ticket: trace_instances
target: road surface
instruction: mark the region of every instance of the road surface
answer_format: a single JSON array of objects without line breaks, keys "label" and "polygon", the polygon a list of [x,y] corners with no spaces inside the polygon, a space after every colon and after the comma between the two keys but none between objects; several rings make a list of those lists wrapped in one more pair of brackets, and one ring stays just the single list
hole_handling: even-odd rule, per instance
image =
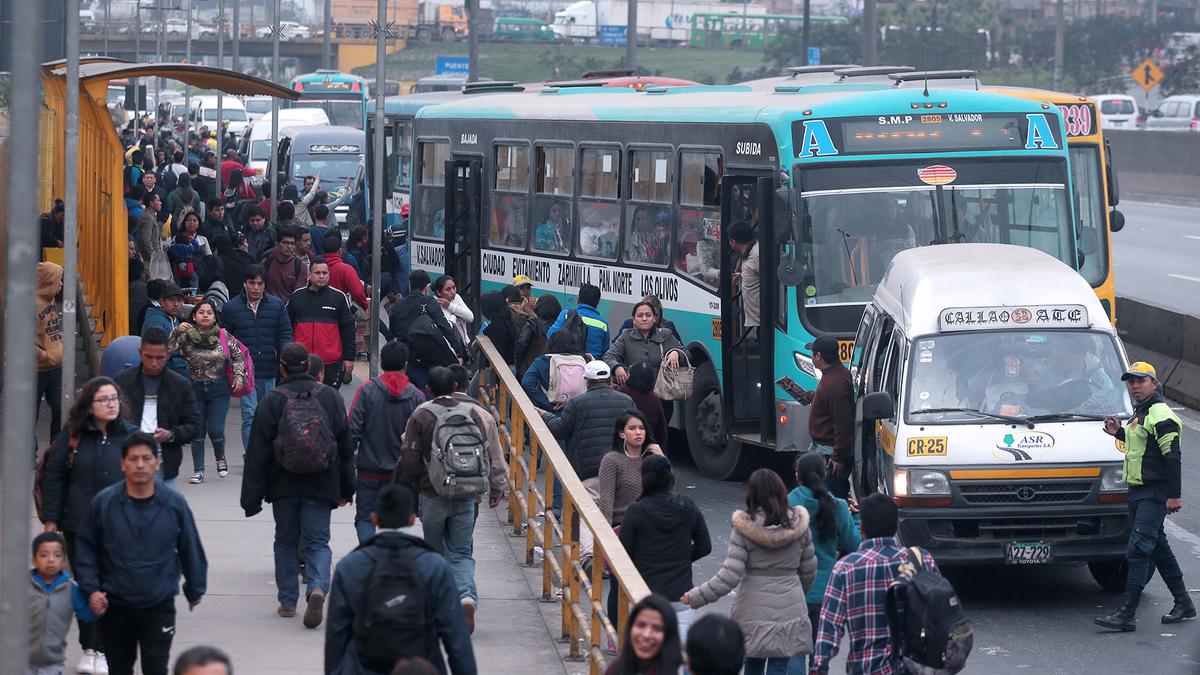
[{"label": "road surface", "polygon": [[1200,316],[1200,237],[1200,208],[1127,201],[1122,201],[1118,208],[1127,216],[1125,229],[1112,235],[1114,268],[1117,295],[1151,302],[1160,306],[1195,316]]}]

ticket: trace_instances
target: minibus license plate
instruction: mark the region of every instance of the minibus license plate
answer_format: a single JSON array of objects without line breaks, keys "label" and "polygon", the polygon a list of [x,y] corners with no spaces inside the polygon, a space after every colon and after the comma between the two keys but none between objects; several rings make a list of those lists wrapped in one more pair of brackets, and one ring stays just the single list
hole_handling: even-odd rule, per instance
[{"label": "minibus license plate", "polygon": [[1009,542],[1006,546],[1006,563],[1016,565],[1044,564],[1052,562],[1052,550],[1050,542]]}]

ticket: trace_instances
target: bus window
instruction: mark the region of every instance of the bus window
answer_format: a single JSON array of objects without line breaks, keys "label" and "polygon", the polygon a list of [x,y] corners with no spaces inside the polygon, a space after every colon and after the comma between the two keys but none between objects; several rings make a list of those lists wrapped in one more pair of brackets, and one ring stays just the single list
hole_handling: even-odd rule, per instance
[{"label": "bus window", "polygon": [[533,250],[548,253],[569,254],[573,233],[571,218],[571,200],[574,189],[574,149],[570,147],[553,147],[539,146],[536,150],[535,214],[537,225],[534,232]]},{"label": "bus window", "polygon": [[619,233],[621,213],[618,198],[620,151],[615,148],[584,148],[581,152],[581,183],[579,208],[580,232],[577,255],[615,261],[619,245]]},{"label": "bus window", "polygon": [[415,233],[419,236],[438,239],[444,238],[444,203],[445,163],[449,158],[449,144],[444,142],[438,143],[421,143],[420,148],[419,182],[417,192],[415,196],[417,213],[414,222]]},{"label": "bus window", "polygon": [[1079,220],[1078,243],[1080,251],[1084,254],[1080,267],[1080,274],[1093,286],[1099,286],[1106,278],[1108,265],[1106,245],[1106,211],[1100,167],[1099,147],[1094,145],[1072,145],[1069,149],[1073,183],[1078,201],[1077,207]]},{"label": "bus window", "polygon": [[719,273],[720,227],[720,185],[722,170],[722,162],[720,153],[681,152],[681,179],[677,265],[678,270],[711,287],[715,287]]},{"label": "bus window", "polygon": [[495,170],[492,203],[492,214],[489,232],[489,245],[524,250],[528,234],[529,149],[527,145],[497,145],[494,149],[494,162]]},{"label": "bus window", "polygon": [[398,143],[398,170],[395,174],[397,182],[396,187],[402,191],[407,191],[411,183],[412,157],[412,121],[396,121],[396,143]]},{"label": "bus window", "polygon": [[666,266],[670,259],[670,244],[672,224],[671,207],[673,176],[673,165],[670,150],[635,150],[630,152],[629,197],[626,218],[626,261],[644,264]]}]

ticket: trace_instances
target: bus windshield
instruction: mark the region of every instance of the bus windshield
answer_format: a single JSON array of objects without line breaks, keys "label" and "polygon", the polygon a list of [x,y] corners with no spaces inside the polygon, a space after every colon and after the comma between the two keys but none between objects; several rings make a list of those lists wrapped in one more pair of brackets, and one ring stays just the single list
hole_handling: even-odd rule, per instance
[{"label": "bus windshield", "polygon": [[[247,121],[247,116],[245,110],[234,108],[225,108],[222,112],[226,121],[241,122]],[[219,110],[215,108],[207,108],[204,110],[203,119],[207,121],[213,121],[217,120]]]},{"label": "bus windshield", "polygon": [[1071,415],[1118,416],[1131,414],[1129,399],[1120,378],[1124,368],[1112,336],[1096,331],[1064,330],[1056,331],[984,331],[921,337],[913,341],[907,407],[910,423],[922,424],[986,422],[979,413],[1006,415],[1033,416],[1069,420]]},{"label": "bus windshield", "polygon": [[346,126],[361,129],[363,128],[363,102],[359,100],[322,100],[302,99],[294,102],[293,107],[300,108],[320,108],[325,110],[333,126]]},{"label": "bus windshield", "polygon": [[345,188],[348,180],[352,180],[356,177],[360,160],[360,155],[345,155],[328,154],[324,155],[295,155],[292,166],[292,182],[301,184],[304,176],[321,174],[321,189],[328,192],[338,192]]},{"label": "bus windshield", "polygon": [[[823,311],[868,303],[895,253],[908,248],[948,243],[1002,243],[1035,247],[1075,268],[1076,253],[1063,162],[1000,162],[977,159],[955,161],[959,183],[932,186],[910,178],[918,174],[909,167],[837,167],[804,171],[803,216],[808,276],[799,295],[802,313],[812,328],[825,332],[853,332],[861,312]],[[874,174],[864,186],[864,171]],[[855,186],[838,188],[839,183]]]}]

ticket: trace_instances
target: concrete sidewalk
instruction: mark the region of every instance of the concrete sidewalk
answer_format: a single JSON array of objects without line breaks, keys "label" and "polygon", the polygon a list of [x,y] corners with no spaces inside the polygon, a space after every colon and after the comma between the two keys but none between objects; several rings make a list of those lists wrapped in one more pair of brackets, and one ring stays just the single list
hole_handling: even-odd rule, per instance
[{"label": "concrete sidewalk", "polygon": [[[227,417],[226,434],[230,474],[226,479],[217,478],[210,446],[206,459],[206,482],[199,485],[186,484],[191,472],[190,453],[186,448],[179,485],[196,518],[209,563],[208,594],[191,614],[181,594],[177,600],[177,629],[171,660],[188,647],[202,643],[220,647],[231,655],[237,672],[252,675],[279,673],[316,675],[323,672],[324,624],[314,631],[302,627],[303,602],[295,619],[278,618],[273,559],[274,525],[269,508],[247,520],[238,504],[243,470],[239,407],[235,400]],[[557,644],[544,621],[539,582],[533,587],[518,561],[501,522],[505,507],[504,501],[495,512],[483,506],[475,531],[476,574],[480,599],[473,642],[480,673],[506,675],[566,673]],[[357,545],[353,524],[353,504],[333,511],[331,544],[334,565]],[[80,653],[74,627],[68,645],[67,673],[72,673]],[[365,363],[359,366],[354,383],[340,389],[348,404],[365,374]],[[33,532],[41,532],[40,523],[34,523]],[[40,436],[47,436],[44,423]]]}]

